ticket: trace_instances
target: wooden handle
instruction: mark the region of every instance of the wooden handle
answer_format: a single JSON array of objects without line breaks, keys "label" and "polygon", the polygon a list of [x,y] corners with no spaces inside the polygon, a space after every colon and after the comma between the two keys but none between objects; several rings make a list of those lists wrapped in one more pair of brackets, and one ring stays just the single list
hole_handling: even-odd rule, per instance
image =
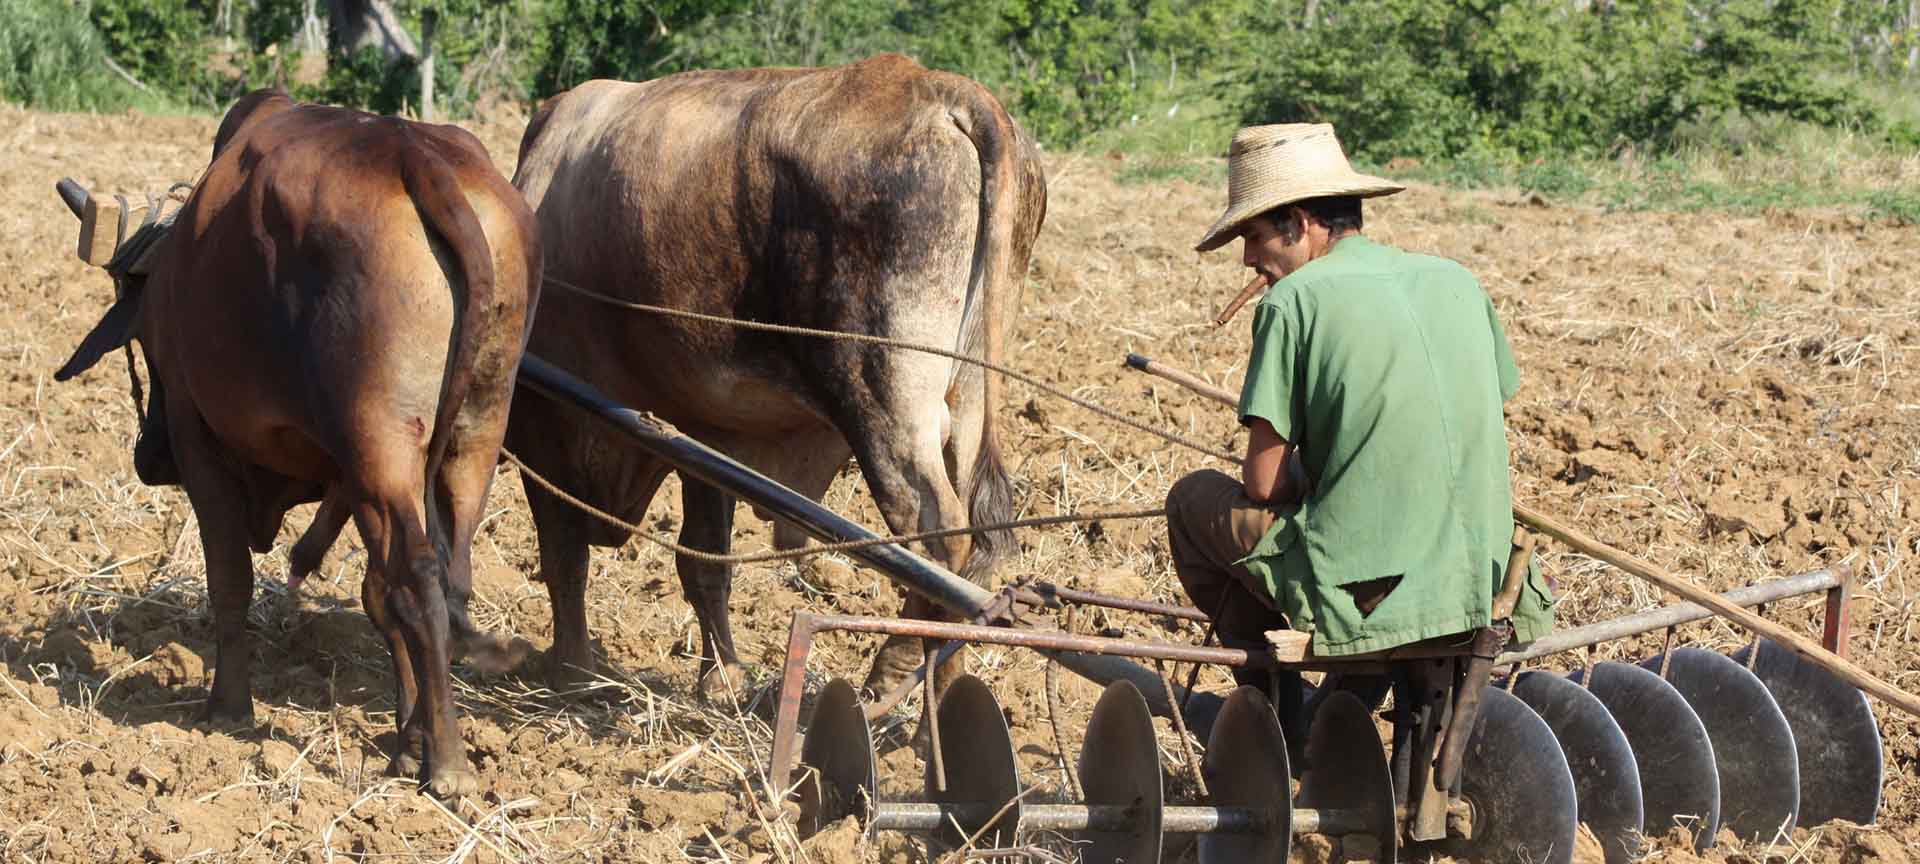
[{"label": "wooden handle", "polygon": [[1812,640],[1660,569],[1634,555],[1606,545],[1554,520],[1545,514],[1515,501],[1514,508],[1516,519],[1574,549],[1654,584],[1671,593],[1708,609],[1756,634],[1769,638],[1880,700],[1911,715],[1920,716],[1920,698],[1878,678],[1844,658],[1830,652]]},{"label": "wooden handle", "polygon": [[[1631,554],[1598,541],[1556,521],[1541,512],[1516,501],[1513,506],[1515,520],[1576,550],[1656,585],[1666,591],[1708,609],[1755,634],[1765,636],[1882,701],[1913,716],[1920,717],[1920,698],[1880,679],[1810,639],[1663,570]],[[1127,365],[1190,388],[1225,405],[1238,404],[1231,396],[1180,370],[1142,357],[1136,363],[1131,357]]]},{"label": "wooden handle", "polygon": [[1229,322],[1247,302],[1272,284],[1272,280],[1263,274],[1256,274],[1230,302],[1214,318],[1212,323],[1216,328]]}]

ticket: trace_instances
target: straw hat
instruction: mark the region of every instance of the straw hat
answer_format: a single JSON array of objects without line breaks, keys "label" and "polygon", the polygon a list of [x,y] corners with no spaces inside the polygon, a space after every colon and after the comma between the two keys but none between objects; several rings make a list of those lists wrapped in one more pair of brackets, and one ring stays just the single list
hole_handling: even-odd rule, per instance
[{"label": "straw hat", "polygon": [[1272,208],[1307,199],[1331,196],[1375,197],[1400,192],[1406,187],[1379,177],[1357,173],[1351,168],[1330,124],[1297,123],[1246,127],[1236,133],[1231,144],[1229,171],[1229,200],[1226,210],[1196,246],[1196,251],[1207,252],[1235,239],[1243,222]]}]

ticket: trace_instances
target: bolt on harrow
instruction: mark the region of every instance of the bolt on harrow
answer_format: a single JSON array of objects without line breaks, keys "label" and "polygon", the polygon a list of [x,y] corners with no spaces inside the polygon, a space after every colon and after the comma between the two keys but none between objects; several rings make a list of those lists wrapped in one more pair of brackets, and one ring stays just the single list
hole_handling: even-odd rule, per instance
[{"label": "bolt on harrow", "polygon": [[[1883,768],[1877,726],[1862,692],[1770,641],[1758,638],[1731,656],[1682,645],[1640,663],[1592,662],[1568,676],[1517,667],[1528,660],[1661,630],[1714,615],[1700,605],[1679,604],[1574,628],[1505,652],[1499,627],[1357,657],[1315,657],[1295,635],[1276,631],[1268,653],[1010,627],[803,613],[794,616],[775,726],[771,782],[798,797],[803,836],[851,815],[870,830],[919,832],[954,847],[1011,848],[1038,831],[1073,835],[1085,861],[1161,861],[1164,834],[1195,834],[1199,861],[1284,860],[1294,835],[1368,837],[1379,861],[1395,861],[1403,849],[1435,848],[1472,860],[1570,862],[1579,824],[1586,823],[1612,863],[1638,856],[1644,837],[1686,823],[1704,850],[1722,827],[1748,839],[1838,818],[1870,823],[1877,813]],[[1205,801],[1168,802],[1146,692],[1129,679],[1109,683],[1089,719],[1078,767],[1083,801],[1042,803],[1021,781],[1005,714],[981,680],[963,675],[921,715],[931,759],[921,800],[887,800],[879,795],[868,709],[845,681],[833,680],[815,697],[811,723],[796,754],[807,655],[817,634],[831,631],[907,635],[958,643],[981,643],[1253,669],[1330,671],[1323,685],[1293,694],[1242,686],[1216,704],[1193,699],[1185,719],[1207,746],[1200,770]],[[1817,571],[1732,590],[1720,598],[1746,608],[1824,591],[1828,596],[1828,644],[1845,645],[1845,574]],[[1029,584],[1001,592],[1013,608],[1086,604],[1194,619],[1198,610]],[[1373,719],[1388,689],[1393,693],[1391,750],[1382,741]],[[1290,749],[1281,717],[1301,716],[1304,739]],[[1155,694],[1178,706],[1182,693],[1155,682]]]}]

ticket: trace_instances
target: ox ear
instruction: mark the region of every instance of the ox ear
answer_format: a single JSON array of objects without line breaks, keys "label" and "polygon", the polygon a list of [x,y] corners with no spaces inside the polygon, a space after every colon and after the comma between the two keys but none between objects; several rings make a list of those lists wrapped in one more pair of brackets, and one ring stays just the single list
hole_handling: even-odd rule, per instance
[{"label": "ox ear", "polygon": [[143,292],[136,287],[122,292],[120,297],[87,335],[73,355],[55,374],[55,381],[64,382],[89,369],[107,354],[128,344],[132,338]]}]

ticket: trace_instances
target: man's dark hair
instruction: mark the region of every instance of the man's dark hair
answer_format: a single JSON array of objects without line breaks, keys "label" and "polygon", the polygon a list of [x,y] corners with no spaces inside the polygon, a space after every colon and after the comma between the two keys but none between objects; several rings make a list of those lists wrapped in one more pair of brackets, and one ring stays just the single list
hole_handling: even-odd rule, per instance
[{"label": "man's dark hair", "polygon": [[1296,243],[1300,238],[1289,213],[1296,207],[1305,212],[1309,218],[1326,226],[1332,236],[1361,232],[1363,225],[1361,198],[1354,196],[1333,196],[1307,199],[1280,206],[1264,212],[1261,217],[1268,219],[1287,244]]}]

